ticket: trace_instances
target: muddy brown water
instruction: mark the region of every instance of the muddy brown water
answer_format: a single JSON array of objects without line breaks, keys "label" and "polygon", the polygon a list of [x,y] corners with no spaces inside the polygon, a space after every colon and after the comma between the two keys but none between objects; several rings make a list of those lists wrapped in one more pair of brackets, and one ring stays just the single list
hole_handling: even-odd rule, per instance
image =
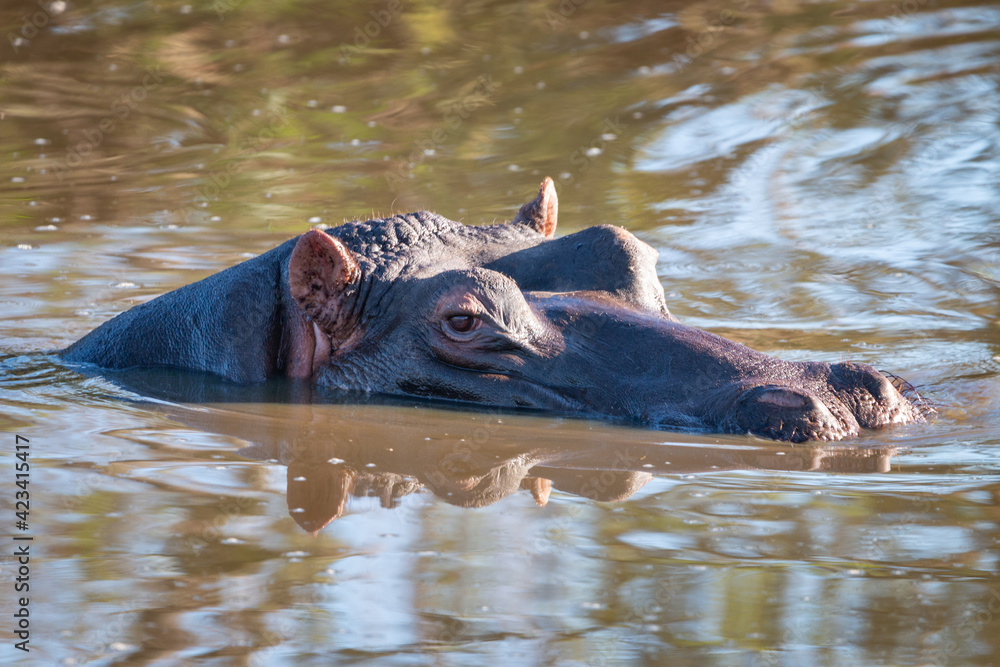
[{"label": "muddy brown water", "polygon": [[[0,664],[275,665],[990,665],[1000,663],[1000,380],[1000,7],[967,1],[833,2],[710,0],[691,2],[270,2],[254,0],[123,2],[9,0],[0,9],[0,398],[2,530]],[[561,234],[599,223],[621,224],[658,249],[669,306],[681,319],[789,360],[863,361],[904,376],[940,405],[936,422],[885,430],[839,444],[788,446],[748,437],[645,431],[591,421],[300,395],[280,383],[243,391],[168,372],[129,384],[67,367],[48,355],[131,305],[218,271],[316,225],[424,208],[473,224],[510,218],[546,174],[559,182]],[[15,549],[30,544],[29,654],[18,650]],[[29,529],[16,528],[16,436],[29,439]]]}]

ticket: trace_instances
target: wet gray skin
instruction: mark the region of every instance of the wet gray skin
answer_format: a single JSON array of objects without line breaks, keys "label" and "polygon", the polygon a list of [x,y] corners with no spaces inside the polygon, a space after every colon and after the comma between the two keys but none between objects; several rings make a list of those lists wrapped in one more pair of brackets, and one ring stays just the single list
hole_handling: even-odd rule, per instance
[{"label": "wet gray skin", "polygon": [[553,240],[558,209],[553,183],[546,178],[537,196],[509,224],[471,227],[425,212],[345,225],[324,232],[313,230],[260,256],[134,308],[109,321],[64,351],[64,359],[113,368],[167,366],[215,373],[236,382],[258,382],[280,374],[339,389],[453,400],[506,408],[532,408],[618,418],[651,426],[746,433],[787,441],[836,440],[856,435],[864,428],[923,421],[926,407],[903,396],[890,380],[866,364],[789,363],[679,322],[669,313],[655,269],[657,252],[621,227],[597,226]]}]

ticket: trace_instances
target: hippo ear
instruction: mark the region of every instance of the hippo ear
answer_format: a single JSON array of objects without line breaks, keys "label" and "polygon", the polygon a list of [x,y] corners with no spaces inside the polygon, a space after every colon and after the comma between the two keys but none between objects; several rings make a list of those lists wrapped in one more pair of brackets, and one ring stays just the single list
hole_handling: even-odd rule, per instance
[{"label": "hippo ear", "polygon": [[548,238],[553,238],[557,224],[558,200],[554,184],[551,178],[546,177],[542,183],[537,197],[531,202],[523,206],[511,224],[519,223],[526,225]]},{"label": "hippo ear", "polygon": [[360,281],[361,271],[354,254],[337,239],[321,231],[314,229],[302,235],[296,244],[289,261],[288,276],[291,295],[303,310],[307,318],[315,322],[329,334],[349,323],[340,321],[347,292]]}]

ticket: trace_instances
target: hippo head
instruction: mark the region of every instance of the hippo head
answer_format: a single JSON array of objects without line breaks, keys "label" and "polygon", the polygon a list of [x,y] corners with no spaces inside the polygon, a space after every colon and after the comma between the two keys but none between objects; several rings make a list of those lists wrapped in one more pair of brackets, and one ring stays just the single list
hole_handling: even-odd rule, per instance
[{"label": "hippo head", "polygon": [[287,266],[288,289],[302,316],[295,357],[299,366],[320,385],[392,395],[431,397],[506,408],[531,408],[614,418],[651,426],[746,433],[787,441],[834,440],[857,435],[861,429],[924,420],[920,402],[907,398],[887,376],[858,363],[797,363],[776,359],[724,338],[677,322],[668,310],[655,268],[658,252],[620,227],[598,226],[554,239],[558,203],[552,181],[546,178],[536,199],[523,207],[511,224],[471,227],[426,212],[349,224],[324,232],[314,230],[299,238]]}]

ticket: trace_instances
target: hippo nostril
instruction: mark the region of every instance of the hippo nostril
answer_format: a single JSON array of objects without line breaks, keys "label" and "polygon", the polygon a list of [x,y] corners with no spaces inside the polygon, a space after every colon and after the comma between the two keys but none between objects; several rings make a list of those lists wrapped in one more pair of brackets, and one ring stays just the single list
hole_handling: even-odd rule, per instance
[{"label": "hippo nostril", "polygon": [[757,396],[757,400],[765,403],[769,403],[782,408],[797,409],[803,409],[808,407],[811,402],[810,398],[796,392],[785,389],[771,389],[761,393]]},{"label": "hippo nostril", "polygon": [[878,428],[893,423],[905,423],[924,420],[922,414],[914,404],[900,393],[890,380],[871,366],[850,362],[844,362],[830,365],[830,387],[844,403],[848,405],[861,425],[867,428]]},{"label": "hippo nostril", "polygon": [[735,401],[735,425],[739,430],[767,437],[795,442],[817,439],[833,440],[856,434],[857,424],[852,421],[839,418],[821,399],[806,391],[798,389],[771,385],[755,387],[745,391]]}]

